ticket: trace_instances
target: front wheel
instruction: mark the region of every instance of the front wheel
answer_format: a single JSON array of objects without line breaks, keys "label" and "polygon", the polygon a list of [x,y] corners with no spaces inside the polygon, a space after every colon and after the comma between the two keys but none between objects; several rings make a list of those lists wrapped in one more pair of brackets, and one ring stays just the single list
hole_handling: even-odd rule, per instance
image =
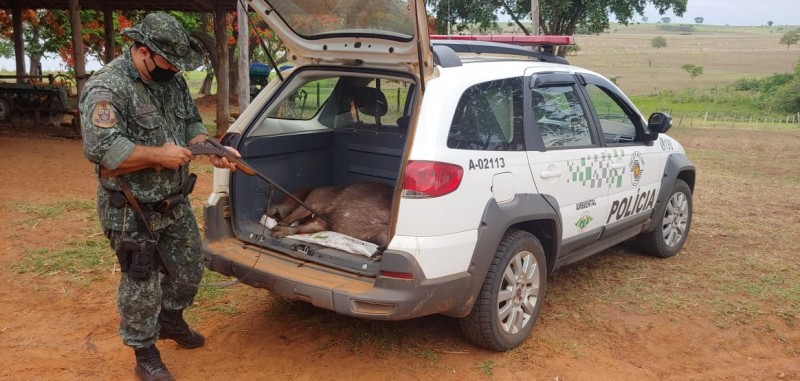
[{"label": "front wheel", "polygon": [[533,234],[511,228],[504,236],[498,248],[472,310],[469,315],[460,320],[462,330],[467,338],[476,345],[498,351],[504,351],[517,347],[527,338],[533,327],[543,303],[546,286],[547,269],[545,255],[539,240]]},{"label": "front wheel", "polygon": [[681,249],[687,238],[691,226],[692,216],[692,193],[687,183],[682,180],[677,179],[666,202],[659,206],[654,214],[654,218],[658,220],[656,228],[650,232],[641,234],[638,238],[642,250],[651,255],[663,258],[672,257]]}]

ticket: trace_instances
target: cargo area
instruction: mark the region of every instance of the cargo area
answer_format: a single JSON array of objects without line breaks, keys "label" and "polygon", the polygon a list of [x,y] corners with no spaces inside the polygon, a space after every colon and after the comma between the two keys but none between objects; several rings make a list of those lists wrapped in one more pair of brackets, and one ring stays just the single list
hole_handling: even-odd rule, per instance
[{"label": "cargo area", "polygon": [[[400,82],[363,75],[359,77],[342,77],[326,75],[323,79],[313,76],[309,81],[296,74],[294,83],[288,82],[284,89],[288,95],[277,95],[243,135],[237,136],[234,143],[247,163],[288,191],[325,186],[342,186],[362,182],[377,182],[386,184],[395,189],[408,136],[406,122],[412,97],[407,96],[413,87]],[[269,206],[282,200],[285,194],[261,179],[241,173],[233,173],[230,185],[230,201],[231,219],[236,237],[242,241],[271,250],[361,275],[374,276],[378,274],[380,252],[371,257],[289,238],[274,238],[264,222],[265,213]]]}]

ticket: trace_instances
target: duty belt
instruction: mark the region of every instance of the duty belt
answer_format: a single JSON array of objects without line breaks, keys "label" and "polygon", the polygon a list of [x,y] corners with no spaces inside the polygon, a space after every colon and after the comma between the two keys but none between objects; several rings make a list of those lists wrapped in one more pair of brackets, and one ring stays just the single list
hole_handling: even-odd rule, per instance
[{"label": "duty belt", "polygon": [[[180,191],[169,196],[165,199],[161,201],[146,203],[136,200],[143,212],[148,213],[157,212],[162,214],[166,214],[171,212],[186,199],[193,189],[196,181],[196,174],[190,174],[187,180],[182,186]],[[103,187],[110,196],[110,201],[111,205],[117,208],[121,208],[129,203],[123,192]]]}]

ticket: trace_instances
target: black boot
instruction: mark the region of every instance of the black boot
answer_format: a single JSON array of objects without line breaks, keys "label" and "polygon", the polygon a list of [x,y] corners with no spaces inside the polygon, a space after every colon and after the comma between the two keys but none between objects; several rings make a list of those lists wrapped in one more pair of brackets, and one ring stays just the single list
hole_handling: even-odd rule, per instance
[{"label": "black boot", "polygon": [[162,308],[158,320],[160,327],[159,339],[173,339],[179,346],[189,349],[197,348],[204,345],[205,339],[201,334],[190,328],[183,318],[182,314],[183,310],[171,311]]},{"label": "black boot", "polygon": [[160,354],[154,344],[152,346],[135,350],[136,361],[135,372],[138,378],[143,381],[147,381],[151,380],[156,381],[174,381],[174,379],[169,372],[161,359]]}]

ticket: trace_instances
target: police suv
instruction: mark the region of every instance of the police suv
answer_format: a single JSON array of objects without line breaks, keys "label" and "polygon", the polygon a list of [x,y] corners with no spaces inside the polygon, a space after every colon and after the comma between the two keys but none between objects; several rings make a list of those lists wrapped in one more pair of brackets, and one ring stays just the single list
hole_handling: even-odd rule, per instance
[{"label": "police suv", "polygon": [[349,316],[382,320],[406,319],[439,313],[457,318],[469,340],[482,347],[503,351],[520,345],[529,334],[543,305],[548,273],[632,238],[638,241],[645,252],[660,257],[674,256],[686,241],[691,223],[695,169],[680,143],[665,134],[671,125],[671,117],[657,112],[645,120],[619,88],[597,73],[567,64],[562,58],[548,53],[549,46],[572,43],[571,37],[462,36],[441,40],[429,35],[423,0],[371,0],[329,3],[299,0],[249,0],[249,4],[282,39],[295,66],[268,84],[223,137],[223,143],[239,150],[242,160],[287,190],[377,181],[395,188],[386,232],[389,244],[365,254],[295,236],[273,238],[266,210],[285,196],[268,183],[239,171],[215,170],[213,191],[204,210],[206,267],[288,299],[302,301]]}]

